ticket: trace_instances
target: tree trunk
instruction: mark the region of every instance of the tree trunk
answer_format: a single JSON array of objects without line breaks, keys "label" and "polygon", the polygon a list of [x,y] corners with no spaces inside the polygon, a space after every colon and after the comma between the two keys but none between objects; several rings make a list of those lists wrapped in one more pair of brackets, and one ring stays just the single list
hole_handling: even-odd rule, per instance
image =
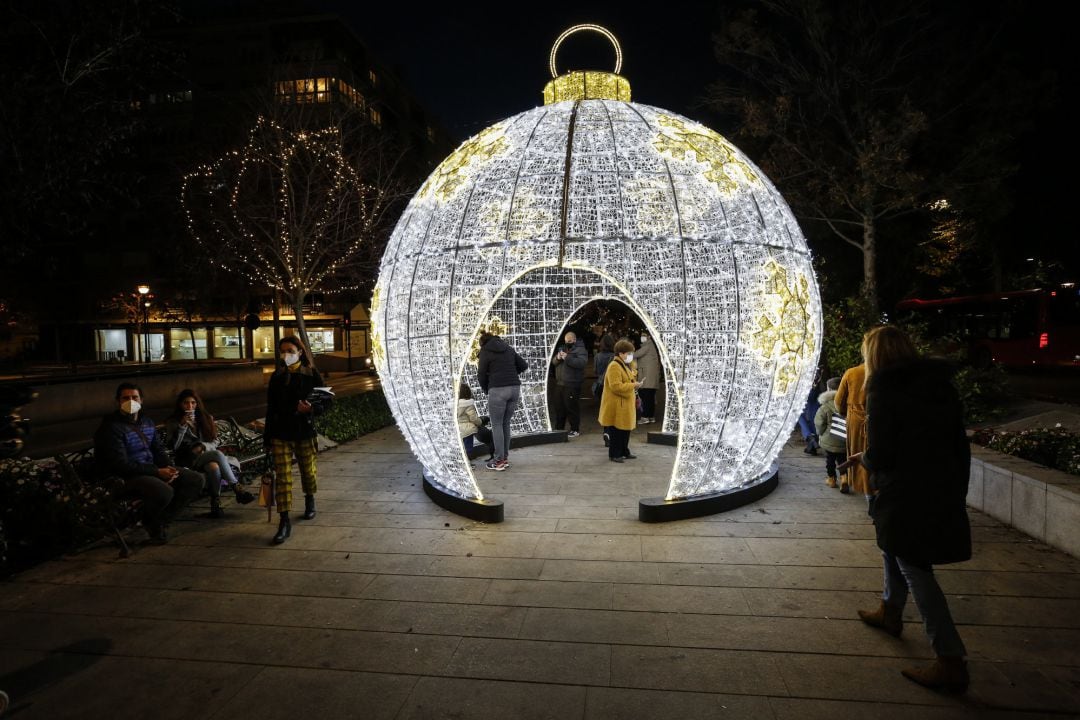
[{"label": "tree trunk", "polygon": [[280,315],[280,291],[275,289],[273,292],[272,306],[273,318],[274,356],[277,357],[278,350],[281,338]]},{"label": "tree trunk", "polygon": [[307,334],[302,305],[306,294],[302,291],[295,291],[292,298],[292,302],[297,329],[300,339],[303,344],[310,363],[314,366],[314,360]]},{"label": "tree trunk", "polygon": [[192,344],[193,360],[198,360],[198,355],[196,342],[193,323],[189,321],[188,326],[189,334]]},{"label": "tree trunk", "polygon": [[865,214],[863,220],[863,269],[864,273],[863,290],[863,295],[875,312],[878,310],[878,290],[876,278],[876,227],[872,214]]}]

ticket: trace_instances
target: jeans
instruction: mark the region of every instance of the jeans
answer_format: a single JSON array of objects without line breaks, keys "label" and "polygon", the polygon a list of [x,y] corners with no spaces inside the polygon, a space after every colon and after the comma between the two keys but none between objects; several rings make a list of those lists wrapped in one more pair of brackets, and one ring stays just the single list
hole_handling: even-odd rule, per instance
[{"label": "jeans", "polygon": [[471,454],[473,447],[474,443],[475,433],[467,436],[463,438],[464,447],[467,455]]},{"label": "jeans", "polygon": [[506,459],[508,455],[511,435],[510,426],[512,417],[520,404],[520,385],[491,387],[488,394],[488,404],[490,415],[495,455],[496,459]]},{"label": "jeans", "polygon": [[[190,469],[207,475],[207,489],[210,497],[220,497],[221,481],[223,477],[229,487],[236,486],[237,480],[223,453],[218,450],[205,450],[194,457]],[[216,470],[208,467],[212,462],[217,464]]]},{"label": "jeans", "polygon": [[936,655],[946,657],[965,657],[966,650],[953,622],[945,597],[934,576],[932,566],[922,566],[904,560],[883,551],[884,565],[884,586],[883,599],[884,603],[902,612],[907,600],[909,588],[924,622],[926,632]]}]

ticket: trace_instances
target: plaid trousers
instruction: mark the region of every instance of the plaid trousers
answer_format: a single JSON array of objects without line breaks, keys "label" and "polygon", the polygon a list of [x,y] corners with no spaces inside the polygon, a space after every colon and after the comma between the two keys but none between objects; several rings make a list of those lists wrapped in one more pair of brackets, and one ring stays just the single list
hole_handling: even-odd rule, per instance
[{"label": "plaid trousers", "polygon": [[312,438],[296,441],[288,441],[276,439],[271,439],[271,448],[276,476],[275,485],[275,500],[278,512],[288,512],[291,508],[293,480],[292,475],[292,463],[294,454],[299,465],[302,488],[305,494],[315,494],[317,489],[316,470],[316,438]]}]

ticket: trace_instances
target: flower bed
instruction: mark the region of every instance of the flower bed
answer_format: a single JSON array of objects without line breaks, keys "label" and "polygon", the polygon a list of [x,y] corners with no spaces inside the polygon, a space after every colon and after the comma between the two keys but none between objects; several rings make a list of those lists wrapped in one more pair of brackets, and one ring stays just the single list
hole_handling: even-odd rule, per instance
[{"label": "flower bed", "polygon": [[1039,428],[1015,432],[997,431],[991,428],[977,431],[973,438],[974,442],[992,449],[1071,474],[1080,475],[1080,435],[1058,426],[1050,429]]},{"label": "flower bed", "polygon": [[75,473],[67,472],[55,461],[34,461],[26,458],[0,460],[0,572],[0,576],[21,569],[60,552],[68,551],[99,537],[108,511],[106,500],[107,490],[103,486],[82,482]]}]

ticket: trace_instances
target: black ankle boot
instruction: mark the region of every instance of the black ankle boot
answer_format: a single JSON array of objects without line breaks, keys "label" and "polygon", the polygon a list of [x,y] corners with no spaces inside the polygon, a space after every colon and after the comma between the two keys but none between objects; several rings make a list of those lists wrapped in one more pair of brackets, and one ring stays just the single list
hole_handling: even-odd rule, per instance
[{"label": "black ankle boot", "polygon": [[291,523],[287,512],[281,512],[280,517],[279,526],[277,531],[272,540],[273,544],[283,544],[291,534]]},{"label": "black ankle boot", "polygon": [[305,510],[302,516],[302,519],[313,519],[316,515],[316,506],[314,494],[305,494]]},{"label": "black ankle boot", "polygon": [[210,509],[207,515],[209,518],[216,519],[223,518],[225,514],[220,504],[220,499],[217,497],[212,497],[210,501]]}]

